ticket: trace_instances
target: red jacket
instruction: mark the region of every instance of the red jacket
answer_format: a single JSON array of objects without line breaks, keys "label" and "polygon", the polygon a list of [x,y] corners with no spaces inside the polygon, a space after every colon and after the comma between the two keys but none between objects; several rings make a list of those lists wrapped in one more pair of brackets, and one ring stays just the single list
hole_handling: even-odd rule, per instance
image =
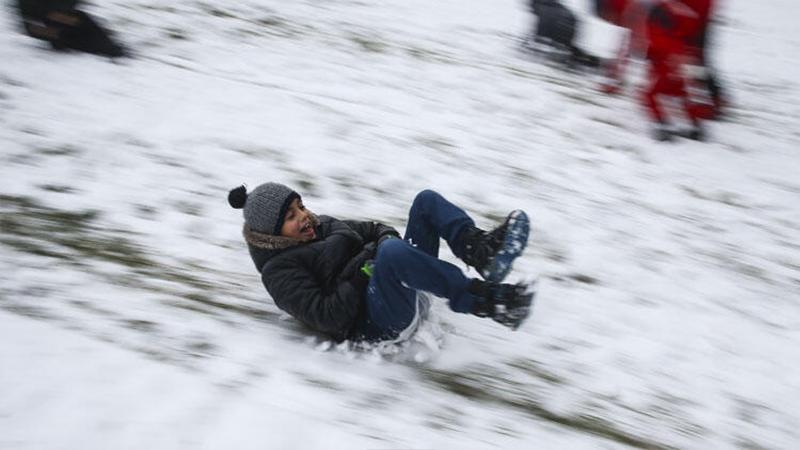
[{"label": "red jacket", "polygon": [[[661,65],[671,59],[677,60],[690,53],[687,43],[691,37],[700,33],[702,24],[698,19],[700,15],[682,1],[676,0],[599,0],[598,5],[598,13],[605,20],[629,30],[628,34],[623,41],[615,61],[610,67],[608,75],[616,84],[621,83],[626,62],[631,53],[643,55],[654,64]],[[694,2],[699,9],[705,4],[710,6],[711,0],[683,0],[687,2]]]},{"label": "red jacket", "polygon": [[713,8],[714,0],[679,0],[693,10],[697,15],[699,21],[706,23],[710,20],[711,14]]},{"label": "red jacket", "polygon": [[683,3],[665,0],[655,3],[649,8],[645,22],[645,39],[647,43],[647,59],[654,64],[668,63],[670,59],[683,58],[690,54],[688,39],[700,32],[698,15]]}]

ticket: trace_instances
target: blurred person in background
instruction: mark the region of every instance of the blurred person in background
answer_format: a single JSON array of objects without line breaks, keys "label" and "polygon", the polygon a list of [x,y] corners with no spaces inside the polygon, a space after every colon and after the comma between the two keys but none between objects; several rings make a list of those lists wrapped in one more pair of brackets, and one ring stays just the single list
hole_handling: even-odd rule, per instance
[{"label": "blurred person in background", "polygon": [[535,25],[528,39],[523,43],[523,47],[528,50],[545,54],[557,61],[565,64],[569,67],[582,66],[592,68],[598,68],[601,64],[600,58],[588,53],[576,45],[575,41],[580,23],[573,12],[557,0],[529,0],[529,9],[536,18]]},{"label": "blurred person in background", "polygon": [[124,48],[113,39],[111,33],[103,27],[90,15],[79,9],[80,0],[17,0],[17,6],[26,32],[29,36],[49,42],[53,48],[59,50],[70,49],[89,53],[114,57],[125,56],[126,52]]},{"label": "blurred person in background", "polygon": [[[697,46],[703,42],[710,17],[710,3],[703,16],[682,1],[674,0],[593,0],[598,17],[628,30],[616,58],[607,66],[606,79],[602,87],[604,92],[615,93],[622,89],[625,68],[631,55],[643,56],[648,63],[647,82],[641,99],[654,123],[654,137],[658,140],[670,140],[675,136],[683,136],[698,140],[704,139],[702,121],[716,116],[719,99],[715,100],[707,80],[710,71],[705,69],[703,56],[706,52]],[[667,116],[660,97],[671,97],[679,100],[689,124],[689,129],[675,128]]]},{"label": "blurred person in background", "polygon": [[[309,327],[338,341],[401,341],[411,336],[429,308],[427,297],[417,295],[420,290],[448,299],[450,310],[490,318],[515,330],[528,315],[533,297],[525,284],[502,284],[514,261],[527,245],[529,227],[527,216],[521,210],[513,211],[502,225],[488,232],[475,227],[474,221],[462,210],[434,191],[426,190],[417,195],[411,207],[405,236],[402,240],[394,228],[372,221],[339,220],[329,216],[317,216],[305,207],[299,194],[283,184],[264,183],[250,192],[243,186],[230,190],[228,200],[232,208],[243,209],[244,223],[243,234],[252,259],[266,289],[278,307]],[[455,255],[478,271],[484,279],[467,278],[459,268],[438,258],[440,238],[444,238]]]}]

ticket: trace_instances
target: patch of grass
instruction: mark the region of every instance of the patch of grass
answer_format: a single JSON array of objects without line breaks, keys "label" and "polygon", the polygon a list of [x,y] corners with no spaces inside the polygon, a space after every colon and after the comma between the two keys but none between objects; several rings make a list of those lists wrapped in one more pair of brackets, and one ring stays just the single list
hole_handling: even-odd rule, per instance
[{"label": "patch of grass", "polygon": [[[140,8],[148,10],[163,12],[170,13],[174,13],[178,11],[175,8],[168,6],[156,4],[150,5],[139,5]],[[133,5],[126,5],[130,8],[133,8]]]},{"label": "patch of grass", "polygon": [[142,204],[136,204],[135,208],[137,215],[142,218],[153,219],[157,215],[158,211],[157,209],[151,206]]},{"label": "patch of grass", "polygon": [[11,303],[7,303],[0,301],[0,309],[16,314],[35,319],[42,319],[51,320],[55,318],[52,314],[43,308],[27,304]]},{"label": "patch of grass", "polygon": [[[0,244],[10,247],[20,252],[34,255],[59,259],[71,259],[66,255],[50,250],[39,243],[25,239],[20,239],[13,237],[9,237],[0,235]],[[0,220],[0,227],[5,226],[1,218]]]},{"label": "patch of grass", "polygon": [[535,79],[539,78],[539,75],[523,69],[513,66],[507,66],[506,69],[507,72],[515,76],[528,79]]},{"label": "patch of grass", "polygon": [[209,284],[194,276],[155,261],[146,250],[125,236],[131,233],[121,230],[100,229],[95,223],[100,216],[97,210],[67,211],[45,206],[29,198],[0,195],[0,202],[4,206],[0,213],[0,242],[23,252],[65,260],[82,267],[88,261],[101,261],[125,266],[136,274],[156,279],[181,283],[200,289],[209,289]]},{"label": "patch of grass", "polygon": [[184,298],[191,301],[215,308],[234,312],[260,320],[277,316],[275,313],[266,310],[219,302],[202,293],[196,293],[190,293],[185,295]]},{"label": "patch of grass", "polygon": [[546,370],[536,361],[528,359],[520,359],[509,364],[510,366],[536,378],[540,379],[550,384],[557,385],[563,385],[567,384],[565,379]]},{"label": "patch of grass", "polygon": [[360,183],[354,178],[348,175],[335,175],[330,177],[335,183],[337,185],[349,191],[355,189]]},{"label": "patch of grass", "polygon": [[196,203],[182,201],[174,203],[175,209],[184,214],[192,216],[200,216],[202,213],[202,206]]},{"label": "patch of grass", "polygon": [[57,193],[73,193],[77,191],[73,188],[68,186],[60,185],[56,185],[46,184],[44,185],[38,185],[39,188],[45,191]]},{"label": "patch of grass", "polygon": [[34,150],[34,153],[46,156],[78,156],[81,152],[80,150],[68,145],[57,147],[52,147],[38,148]]},{"label": "patch of grass", "polygon": [[145,320],[133,319],[124,319],[123,322],[123,326],[130,329],[147,333],[150,333],[157,330],[159,324],[149,321]]},{"label": "patch of grass", "polygon": [[270,27],[285,27],[286,23],[285,19],[275,16],[269,16],[257,20],[256,23],[263,26]]},{"label": "patch of grass", "polygon": [[406,53],[412,57],[426,62],[445,63],[455,63],[454,59],[451,57],[438,52],[427,49],[415,47],[409,47],[405,49]]},{"label": "patch of grass", "polygon": [[755,442],[749,439],[743,438],[739,438],[736,443],[736,447],[745,450],[769,450],[773,447],[766,446]]},{"label": "patch of grass", "polygon": [[217,8],[211,7],[213,8],[208,9],[207,11],[210,15],[221,18],[236,18],[237,16],[227,11]]},{"label": "patch of grass", "polygon": [[571,415],[558,413],[546,408],[541,402],[534,398],[514,384],[504,379],[501,385],[496,376],[470,371],[459,373],[448,372],[431,369],[425,369],[421,372],[429,382],[445,390],[457,395],[478,402],[491,403],[519,411],[541,420],[545,420],[576,431],[598,436],[636,448],[655,450],[667,450],[671,447],[637,436],[621,429],[610,421],[589,413],[580,413]]},{"label": "patch of grass", "polygon": [[6,75],[0,75],[0,83],[5,84],[12,87],[26,87],[27,85],[23,82]]},{"label": "patch of grass", "polygon": [[737,194],[726,192],[720,192],[712,194],[703,193],[689,186],[681,185],[681,189],[692,197],[707,201],[718,202],[730,206],[738,208],[748,208],[748,206],[741,200]]},{"label": "patch of grass", "polygon": [[302,176],[296,176],[293,181],[296,186],[298,186],[299,191],[304,195],[308,194],[310,196],[317,196],[319,191],[318,187],[314,182],[311,175],[305,174],[300,175]]},{"label": "patch of grass", "polygon": [[389,47],[386,43],[379,40],[375,38],[361,35],[354,35],[350,37],[351,41],[355,43],[363,50],[367,52],[374,53],[385,53]]},{"label": "patch of grass", "polygon": [[213,312],[208,309],[198,305],[181,300],[178,301],[170,299],[165,299],[158,302],[167,306],[181,309],[214,317],[217,317],[217,314]]},{"label": "patch of grass", "polygon": [[45,132],[37,128],[30,126],[25,126],[21,128],[20,127],[19,131],[25,134],[42,137],[46,136]]},{"label": "patch of grass", "polygon": [[598,279],[588,275],[577,273],[567,275],[567,277],[575,281],[586,284],[590,284],[594,285],[599,283]]},{"label": "patch of grass", "polygon": [[457,146],[452,142],[446,138],[439,136],[422,136],[414,138],[419,144],[429,148],[441,151],[449,151],[455,149]]},{"label": "patch of grass", "polygon": [[605,106],[593,98],[586,95],[582,95],[582,94],[578,92],[568,91],[559,92],[559,94],[567,98],[577,101],[577,102],[591,105],[601,107]]},{"label": "patch of grass", "polygon": [[175,28],[168,28],[163,31],[168,38],[176,40],[189,40],[189,34],[184,30],[179,29]]},{"label": "patch of grass", "polygon": [[196,357],[204,357],[208,356],[212,354],[216,348],[216,345],[213,344],[204,340],[196,340],[187,343],[185,347],[190,355]]},{"label": "patch of grass", "polygon": [[305,382],[311,385],[335,392],[343,392],[344,390],[341,386],[327,379],[317,378],[319,377],[314,377],[308,374],[298,374]]},{"label": "patch of grass", "polygon": [[306,24],[298,24],[289,22],[287,19],[276,15],[270,15],[249,22],[257,26],[259,30],[269,35],[287,38],[295,38],[302,35],[312,33],[316,30],[313,26]]}]

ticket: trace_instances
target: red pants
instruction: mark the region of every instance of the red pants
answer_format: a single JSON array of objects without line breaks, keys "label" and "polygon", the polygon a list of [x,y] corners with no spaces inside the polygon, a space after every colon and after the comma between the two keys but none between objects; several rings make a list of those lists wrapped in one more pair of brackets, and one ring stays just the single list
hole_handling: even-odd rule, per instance
[{"label": "red pants", "polygon": [[659,123],[669,122],[659,102],[659,96],[668,96],[680,98],[685,114],[693,125],[698,125],[700,120],[709,118],[713,114],[713,110],[707,105],[697,102],[693,102],[687,93],[686,81],[680,73],[665,64],[660,64],[651,60],[648,76],[649,82],[643,93],[642,100],[652,119]]}]

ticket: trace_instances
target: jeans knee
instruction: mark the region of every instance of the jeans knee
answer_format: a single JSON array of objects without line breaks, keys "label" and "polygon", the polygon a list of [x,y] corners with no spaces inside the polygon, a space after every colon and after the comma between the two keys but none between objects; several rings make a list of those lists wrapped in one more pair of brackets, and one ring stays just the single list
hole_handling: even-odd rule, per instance
[{"label": "jeans knee", "polygon": [[439,193],[430,189],[426,189],[419,192],[415,197],[412,205],[412,209],[425,209],[426,205],[431,204],[434,200],[442,196]]},{"label": "jeans knee", "polygon": [[388,270],[394,272],[402,269],[411,262],[415,249],[406,241],[401,239],[390,239],[381,244],[376,255],[376,266],[379,271]]},{"label": "jeans knee", "polygon": [[401,239],[388,239],[379,246],[377,254],[377,259],[382,261],[386,260],[390,261],[398,259],[407,253],[411,246],[405,241]]}]

